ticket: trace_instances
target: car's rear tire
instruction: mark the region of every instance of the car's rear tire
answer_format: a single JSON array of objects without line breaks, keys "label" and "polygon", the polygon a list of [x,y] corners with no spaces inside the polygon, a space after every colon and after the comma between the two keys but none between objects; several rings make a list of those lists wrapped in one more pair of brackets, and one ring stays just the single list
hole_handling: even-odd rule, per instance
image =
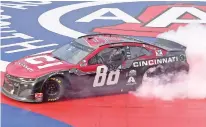
[{"label": "car's rear tire", "polygon": [[156,79],[162,79],[159,81],[166,83],[170,82],[171,84],[174,80],[175,81],[176,76],[181,72],[187,73],[188,71],[189,70],[185,67],[173,68],[169,68],[169,69],[164,67],[163,65],[157,65],[159,66],[155,66],[147,69],[144,74],[143,77],[142,82],[150,80],[156,77]]},{"label": "car's rear tire", "polygon": [[64,87],[64,79],[61,77],[52,77],[48,79],[43,85],[42,91],[43,93],[43,100],[47,102],[50,101],[48,102],[56,101],[62,98],[63,97],[65,88]]},{"label": "car's rear tire", "polygon": [[165,84],[172,81],[173,76],[171,77],[172,76],[167,76],[167,78],[163,77],[167,75],[167,72],[166,74],[164,66],[160,65],[157,66],[151,67],[147,69],[143,75],[142,80],[142,84],[149,84],[147,83],[152,84],[157,84],[155,83],[161,84]]},{"label": "car's rear tire", "polygon": [[156,66],[149,68],[145,71],[144,76],[151,78],[162,74],[165,72],[164,66],[160,65]]}]

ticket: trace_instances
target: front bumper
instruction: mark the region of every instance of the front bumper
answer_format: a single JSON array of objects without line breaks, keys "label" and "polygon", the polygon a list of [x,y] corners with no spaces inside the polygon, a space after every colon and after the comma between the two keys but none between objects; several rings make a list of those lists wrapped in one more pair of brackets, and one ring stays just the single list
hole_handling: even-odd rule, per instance
[{"label": "front bumper", "polygon": [[22,97],[15,95],[14,95],[9,92],[3,87],[2,86],[1,92],[6,96],[12,99],[23,102],[37,102],[33,99],[27,98],[26,97]]},{"label": "front bumper", "polygon": [[12,99],[23,102],[42,102],[39,100],[35,99],[35,95],[33,91],[34,83],[36,82],[29,82],[31,83],[26,82],[22,82],[13,78],[12,79],[5,76],[3,85],[1,89],[1,92],[6,96]]}]

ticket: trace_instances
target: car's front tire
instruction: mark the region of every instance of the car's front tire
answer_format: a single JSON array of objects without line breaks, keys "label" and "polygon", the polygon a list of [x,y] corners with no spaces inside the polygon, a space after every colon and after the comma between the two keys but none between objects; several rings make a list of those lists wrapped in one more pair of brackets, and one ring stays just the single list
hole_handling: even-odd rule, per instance
[{"label": "car's front tire", "polygon": [[47,80],[43,85],[42,91],[43,93],[43,100],[47,102],[50,101],[48,102],[56,101],[62,98],[63,97],[65,88],[64,87],[64,79],[61,77],[52,77],[48,79]]}]

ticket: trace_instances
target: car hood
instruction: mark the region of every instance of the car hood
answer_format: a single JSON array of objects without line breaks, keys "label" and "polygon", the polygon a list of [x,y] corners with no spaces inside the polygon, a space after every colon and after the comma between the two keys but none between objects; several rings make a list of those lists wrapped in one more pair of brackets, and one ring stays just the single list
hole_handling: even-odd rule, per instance
[{"label": "car hood", "polygon": [[71,69],[74,65],[58,59],[54,57],[50,54],[42,54],[40,55],[34,55],[25,57],[16,61],[10,63],[7,67],[6,72],[11,75],[13,76],[27,78],[36,78],[47,74],[52,72],[56,72],[62,70],[67,70]]}]

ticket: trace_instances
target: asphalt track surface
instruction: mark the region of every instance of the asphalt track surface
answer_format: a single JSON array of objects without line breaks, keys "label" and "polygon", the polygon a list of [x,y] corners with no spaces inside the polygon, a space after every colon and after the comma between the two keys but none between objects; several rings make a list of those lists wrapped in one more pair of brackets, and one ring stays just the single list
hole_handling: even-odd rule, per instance
[{"label": "asphalt track surface", "polygon": [[[17,102],[1,95],[1,117],[2,127],[43,127],[47,126],[54,127],[116,127],[206,127],[206,100],[197,100],[191,99],[167,101],[156,99],[147,99],[134,96],[130,94],[124,94],[122,95],[106,96],[102,97],[61,101],[53,103],[34,104]],[[110,31],[121,34],[134,35],[139,38],[151,41],[155,39],[155,35],[171,28],[175,30],[176,25],[161,29],[138,29],[138,23],[132,25],[139,30],[132,31],[131,27],[125,26],[125,21],[119,20],[115,21],[107,20],[97,20],[89,22],[85,27],[86,22],[74,22],[77,20],[93,12],[102,8],[118,8],[133,17],[140,16],[139,18],[142,23],[148,22],[148,20],[153,14],[157,16],[159,12],[167,10],[166,5],[176,4],[176,2],[143,2],[139,3],[135,2],[129,3],[98,4],[94,6],[77,9],[70,12],[65,12],[60,19],[61,23],[65,26],[79,32],[71,35],[62,35],[66,33],[53,32],[54,29],[43,23],[45,12],[58,7],[67,6],[82,3],[80,2],[54,2],[49,4],[34,6],[27,6],[25,10],[6,7],[1,7],[4,10],[3,15],[8,15],[12,17],[5,20],[10,23],[10,28],[17,31],[33,37],[36,40],[44,40],[40,43],[35,45],[46,45],[54,42],[61,46],[77,36],[84,35],[81,33],[112,32]],[[2,56],[1,60],[10,62],[20,58],[26,55],[47,51],[57,47],[57,45],[31,50],[27,50],[19,52],[10,53],[7,51],[17,50],[20,46],[10,46],[1,49]],[[19,42],[28,41],[25,39],[15,38],[13,39],[2,39],[1,45],[12,44]],[[185,4],[201,6],[200,8],[204,11],[206,3],[195,2],[193,3],[183,3]],[[152,13],[143,13],[147,6],[157,6],[159,7],[150,8]],[[187,19],[194,18],[194,15],[186,14],[181,17]],[[1,33],[2,36],[9,36],[12,34],[8,32],[6,33]],[[4,78],[4,72],[1,72],[1,85]],[[55,19],[47,20],[47,24],[51,24]],[[110,12],[103,16],[113,16]],[[40,14],[42,17],[41,22],[39,18]],[[177,6],[183,6],[182,4]],[[155,12],[151,10],[157,10]]]}]

